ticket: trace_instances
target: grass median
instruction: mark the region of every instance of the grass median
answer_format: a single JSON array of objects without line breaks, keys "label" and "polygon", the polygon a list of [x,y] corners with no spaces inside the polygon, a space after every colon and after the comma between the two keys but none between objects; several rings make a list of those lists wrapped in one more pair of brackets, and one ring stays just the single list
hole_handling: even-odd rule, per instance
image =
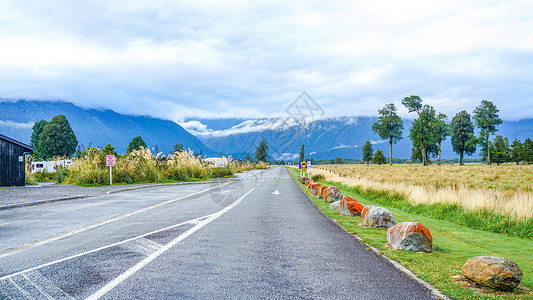
[{"label": "grass median", "polygon": [[[423,224],[430,229],[434,239],[433,245],[434,251],[430,253],[417,253],[409,251],[394,251],[387,248],[386,229],[360,227],[361,218],[344,216],[340,215],[337,209],[329,209],[329,204],[313,195],[309,189],[298,183],[319,209],[326,215],[335,220],[350,232],[356,234],[365,242],[380,250],[384,255],[398,262],[438,289],[451,298],[460,299],[533,299],[533,240],[467,228],[450,222],[403,211],[393,207],[388,207],[371,200],[363,195],[354,192],[354,189],[336,182],[322,182],[323,184],[334,185],[341,189],[343,195],[354,197],[364,205],[375,205],[385,207],[393,213],[397,222],[415,221]],[[499,256],[515,261],[524,273],[521,285],[511,293],[480,289],[476,290],[465,287],[458,282],[463,264],[471,258],[484,255]],[[289,169],[297,182],[298,171]]]}]

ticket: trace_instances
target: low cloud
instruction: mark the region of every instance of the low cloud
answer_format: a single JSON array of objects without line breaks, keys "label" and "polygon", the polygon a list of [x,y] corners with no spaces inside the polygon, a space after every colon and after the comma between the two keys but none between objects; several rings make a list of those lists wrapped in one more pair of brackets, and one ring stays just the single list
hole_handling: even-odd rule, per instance
[{"label": "low cloud", "polygon": [[35,122],[22,123],[11,121],[6,121],[0,120],[0,126],[10,127],[14,128],[23,129],[30,129],[33,127],[34,123]]}]

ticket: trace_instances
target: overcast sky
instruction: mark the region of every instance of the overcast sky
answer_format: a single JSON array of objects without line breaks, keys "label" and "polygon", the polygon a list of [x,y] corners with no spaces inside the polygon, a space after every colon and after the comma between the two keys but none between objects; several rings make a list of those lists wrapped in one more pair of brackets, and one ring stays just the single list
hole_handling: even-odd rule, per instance
[{"label": "overcast sky", "polygon": [[[437,110],[452,116],[463,108],[471,112],[484,99],[492,101],[499,107],[501,118],[508,119],[533,118],[533,1],[448,0],[392,1],[274,1],[144,1],[131,0],[119,1],[48,1],[1,0],[0,8],[0,98],[61,99],[86,107],[109,108],[121,113],[142,114],[178,121],[186,117],[283,117],[286,108],[305,90],[323,109],[327,116],[358,115],[375,115],[384,104],[394,102],[399,106],[402,97],[417,94]],[[400,112],[404,117],[408,112],[402,107]]]}]

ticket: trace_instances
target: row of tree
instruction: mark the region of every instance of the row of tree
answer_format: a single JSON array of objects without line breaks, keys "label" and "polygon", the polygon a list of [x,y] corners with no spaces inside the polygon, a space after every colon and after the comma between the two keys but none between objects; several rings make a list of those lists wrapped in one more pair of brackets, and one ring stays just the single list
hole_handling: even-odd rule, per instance
[{"label": "row of tree", "polygon": [[[491,101],[483,100],[479,106],[475,108],[473,117],[475,124],[480,130],[479,138],[474,135],[474,123],[467,111],[463,110],[455,115],[449,124],[445,114],[436,112],[432,106],[422,104],[422,99],[418,96],[413,95],[403,99],[402,103],[410,113],[415,112],[418,116],[412,123],[409,136],[413,143],[412,160],[420,160],[426,166],[430,156],[438,156],[438,162],[440,166],[442,142],[450,135],[453,151],[460,155],[460,165],[464,164],[464,154],[471,155],[476,151],[477,144],[482,147],[482,153],[487,164],[492,163],[491,150],[494,146],[489,137],[497,131],[496,126],[503,122],[499,117],[497,108]],[[403,121],[397,114],[397,110],[394,104],[390,103],[378,111],[379,115],[378,120],[372,126],[372,130],[382,138],[388,141],[390,146],[390,162],[392,166],[392,145],[402,139]],[[363,147],[363,160],[369,162],[368,152],[365,154],[365,147]]]}]

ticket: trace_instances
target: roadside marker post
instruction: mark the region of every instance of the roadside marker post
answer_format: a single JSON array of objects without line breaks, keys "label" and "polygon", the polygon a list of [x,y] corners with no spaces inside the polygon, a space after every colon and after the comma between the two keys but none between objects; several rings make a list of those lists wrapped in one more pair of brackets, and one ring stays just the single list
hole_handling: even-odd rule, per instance
[{"label": "roadside marker post", "polygon": [[112,185],[112,167],[116,165],[115,164],[116,158],[115,160],[115,155],[106,155],[106,166],[110,166],[109,167],[110,185]]}]

